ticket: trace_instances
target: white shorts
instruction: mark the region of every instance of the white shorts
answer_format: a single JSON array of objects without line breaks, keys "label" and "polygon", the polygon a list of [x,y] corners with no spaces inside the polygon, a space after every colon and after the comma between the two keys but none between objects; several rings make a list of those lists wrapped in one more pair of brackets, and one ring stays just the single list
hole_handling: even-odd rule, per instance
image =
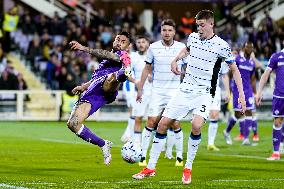
[{"label": "white shorts", "polygon": [[166,108],[163,114],[163,117],[165,117],[176,120],[180,120],[183,118],[192,110],[194,115],[198,115],[202,117],[206,120],[208,118],[209,114],[209,109],[212,103],[212,98],[211,94],[207,93],[208,94],[197,94],[189,92],[178,91],[178,95],[176,95],[171,99]]},{"label": "white shorts", "polygon": [[135,101],[134,104],[132,112],[132,115],[136,117],[141,117],[145,116],[147,111],[149,107],[151,96],[151,92],[150,94],[144,95],[143,93],[142,98],[142,99],[141,103]]},{"label": "white shorts", "polygon": [[[164,92],[158,92],[154,90],[152,90],[151,100],[150,101],[148,113],[148,116],[153,117],[159,116],[162,112],[164,108],[166,108],[167,105],[172,97],[172,96],[176,96],[174,95],[176,91],[177,90],[169,92],[168,93]],[[168,95],[165,95],[166,94]]]},{"label": "white shorts", "polygon": [[127,105],[128,108],[133,108],[136,102],[136,96],[135,92],[131,92],[133,91],[129,92],[126,92],[124,93]]},{"label": "white shorts", "polygon": [[216,90],[216,93],[212,103],[209,109],[209,110],[213,110],[220,111],[221,109],[221,97],[220,90]]}]

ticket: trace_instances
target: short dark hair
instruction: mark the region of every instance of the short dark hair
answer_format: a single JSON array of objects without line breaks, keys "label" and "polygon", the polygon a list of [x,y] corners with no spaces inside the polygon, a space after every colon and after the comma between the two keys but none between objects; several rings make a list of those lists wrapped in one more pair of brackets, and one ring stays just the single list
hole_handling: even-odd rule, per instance
[{"label": "short dark hair", "polygon": [[122,32],[118,33],[118,35],[122,35],[128,38],[128,39],[131,44],[131,37],[129,33],[125,31],[120,31]]},{"label": "short dark hair", "polygon": [[199,11],[195,17],[196,20],[206,19],[206,20],[210,19],[214,19],[214,13],[212,11],[208,10],[202,10],[200,11]]},{"label": "short dark hair", "polygon": [[148,40],[146,41],[150,42],[150,40],[148,36],[144,35],[138,35],[137,37],[136,35],[136,40],[143,39]]},{"label": "short dark hair", "polygon": [[244,43],[243,46],[244,47],[247,45],[252,45],[253,48],[254,46],[253,42],[249,41],[248,41]]},{"label": "short dark hair", "polygon": [[176,28],[176,24],[173,19],[166,19],[162,21],[161,26],[161,27],[165,25],[168,25],[174,27],[172,28]]}]

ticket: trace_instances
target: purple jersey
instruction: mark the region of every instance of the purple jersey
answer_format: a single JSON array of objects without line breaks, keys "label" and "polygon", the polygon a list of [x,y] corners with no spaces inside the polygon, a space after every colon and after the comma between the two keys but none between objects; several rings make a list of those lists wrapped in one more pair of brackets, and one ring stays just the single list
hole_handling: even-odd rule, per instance
[{"label": "purple jersey", "polygon": [[[244,93],[245,95],[249,95],[253,93],[253,89],[251,83],[251,78],[255,73],[255,63],[250,59],[251,58],[247,59],[243,56],[239,55],[236,58],[236,64],[240,72],[242,80]],[[233,93],[238,93],[237,85],[236,84],[234,80],[232,88]]]},{"label": "purple jersey", "polygon": [[[108,103],[110,103],[114,101],[118,93],[117,91],[113,92],[105,92],[103,89],[103,84],[108,75],[112,73],[117,72],[122,68],[122,61],[118,62],[106,60],[104,60],[100,62],[99,67],[92,75],[92,82],[88,88],[87,89],[80,97],[77,103],[90,103],[91,105],[91,109],[89,113],[89,116],[95,112],[104,105]],[[123,51],[118,51],[114,53],[120,56],[122,55]]]},{"label": "purple jersey", "polygon": [[[101,77],[105,76],[111,73],[113,73],[117,71],[122,67],[122,63],[121,62],[117,62],[106,60],[104,60],[100,62],[99,65],[98,69],[95,70],[92,75],[92,79],[97,79]],[[121,55],[123,51],[118,51],[114,53],[118,55],[118,56],[122,56]]]},{"label": "purple jersey", "polygon": [[279,97],[283,98],[284,96],[284,60],[284,48],[281,52],[275,53],[271,56],[268,65],[268,69],[274,70],[276,75],[275,85],[274,94],[273,92],[274,97]]},{"label": "purple jersey", "polygon": [[[239,55],[237,56],[236,57],[236,64],[240,72],[242,80],[244,93],[245,94],[245,98],[247,109],[250,110],[254,109],[254,100],[253,89],[251,83],[251,78],[255,73],[255,63],[250,59],[251,58],[247,59],[243,56]],[[239,93],[238,92],[237,86],[234,80],[232,82],[231,88],[232,86],[233,100],[233,108],[238,111],[241,110],[241,107],[239,103],[238,102]]]}]

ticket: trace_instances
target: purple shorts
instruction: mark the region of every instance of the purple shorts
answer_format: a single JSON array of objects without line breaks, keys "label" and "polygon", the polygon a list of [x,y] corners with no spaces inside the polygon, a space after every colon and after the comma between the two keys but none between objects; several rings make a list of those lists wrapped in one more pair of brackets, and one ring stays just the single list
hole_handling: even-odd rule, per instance
[{"label": "purple shorts", "polygon": [[275,117],[284,117],[284,98],[279,98],[273,97],[272,104],[272,116]]},{"label": "purple shorts", "polygon": [[103,89],[103,84],[107,76],[96,79],[94,79],[91,84],[85,92],[83,93],[82,94],[79,99],[76,103],[77,104],[84,102],[92,104],[91,105],[91,109],[89,113],[89,117],[91,115],[104,105],[112,102],[115,100],[118,93],[117,91],[113,92],[105,92]]},{"label": "purple shorts", "polygon": [[[251,110],[255,109],[255,101],[253,93],[248,93],[250,94],[245,94],[245,96],[246,106],[247,110]],[[241,109],[241,104],[238,103],[238,93],[237,95],[233,94],[233,109],[236,111],[240,111]]]}]

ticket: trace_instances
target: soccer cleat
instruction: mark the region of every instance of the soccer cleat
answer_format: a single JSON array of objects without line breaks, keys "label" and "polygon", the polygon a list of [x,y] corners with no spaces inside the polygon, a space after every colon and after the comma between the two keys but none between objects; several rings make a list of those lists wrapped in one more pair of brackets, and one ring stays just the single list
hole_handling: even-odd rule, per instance
[{"label": "soccer cleat", "polygon": [[182,166],[183,166],[183,162],[182,158],[178,157],[177,156],[175,166],[179,166],[177,167]]},{"label": "soccer cleat", "polygon": [[122,66],[124,70],[124,74],[128,77],[132,76],[131,75],[131,60],[129,54],[126,52],[124,50],[120,56],[120,59],[122,63]]},{"label": "soccer cleat", "polygon": [[254,142],[258,142],[259,140],[259,136],[257,134],[253,136],[253,140]]},{"label": "soccer cleat", "polygon": [[267,160],[272,161],[276,160],[280,160],[280,153],[275,153],[275,152],[268,158],[267,159]]},{"label": "soccer cleat", "polygon": [[132,75],[131,68],[130,66],[126,67],[124,69],[124,74],[128,77],[130,77]]},{"label": "soccer cleat", "polygon": [[155,168],[154,170],[150,169],[149,169],[147,167],[143,169],[143,170],[138,173],[133,175],[132,178],[139,180],[141,180],[145,178],[146,177],[151,177],[155,176],[155,171],[156,173]]},{"label": "soccer cleat", "polygon": [[143,167],[147,166],[147,163],[145,157],[142,157],[139,163],[139,166],[145,166]]},{"label": "soccer cleat", "polygon": [[251,145],[251,144],[248,138],[246,139],[244,139],[242,143],[242,145]]},{"label": "soccer cleat", "polygon": [[226,142],[226,144],[231,145],[232,145],[232,141],[229,133],[226,132],[226,130],[223,130],[223,134]]},{"label": "soccer cleat", "polygon": [[208,151],[219,151],[221,150],[214,145],[208,145],[207,148]]},{"label": "soccer cleat", "polygon": [[279,150],[280,154],[284,154],[284,145],[281,141]]},{"label": "soccer cleat", "polygon": [[241,134],[237,136],[233,139],[236,141],[240,141],[244,140],[244,136]]},{"label": "soccer cleat", "polygon": [[183,173],[182,180],[183,184],[190,184],[191,182],[191,170],[186,168],[184,168]]},{"label": "soccer cleat", "polygon": [[112,157],[110,151],[112,147],[112,145],[113,143],[107,140],[105,140],[105,145],[102,147],[101,148],[103,154],[104,160],[104,164],[109,165],[111,160],[112,160]]}]

